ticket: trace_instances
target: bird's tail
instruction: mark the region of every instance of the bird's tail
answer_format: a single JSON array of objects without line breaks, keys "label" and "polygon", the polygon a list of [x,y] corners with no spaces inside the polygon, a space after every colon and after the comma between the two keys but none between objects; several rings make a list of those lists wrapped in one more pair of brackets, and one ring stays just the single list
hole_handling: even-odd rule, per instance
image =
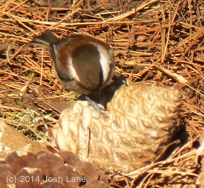
[{"label": "bird's tail", "polygon": [[48,30],[46,31],[42,34],[43,35],[38,36],[33,39],[30,44],[43,46],[44,47],[50,49],[51,49],[53,44],[55,44],[59,43],[59,39],[49,30]]}]

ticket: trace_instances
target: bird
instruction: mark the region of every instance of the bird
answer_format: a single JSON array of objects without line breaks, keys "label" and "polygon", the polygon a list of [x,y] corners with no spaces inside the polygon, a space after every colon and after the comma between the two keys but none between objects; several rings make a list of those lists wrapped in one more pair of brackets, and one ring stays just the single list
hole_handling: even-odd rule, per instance
[{"label": "bird", "polygon": [[57,78],[65,87],[77,94],[81,94],[85,96],[85,97],[97,111],[100,111],[94,101],[90,99],[89,95],[95,93],[100,93],[101,90],[110,83],[114,75],[115,67],[115,62],[113,49],[106,43],[94,37],[88,35],[80,34],[74,34],[62,39],[57,38],[52,31],[47,30],[39,36],[34,37],[30,44],[34,45],[38,45],[42,46],[46,48],[50,51],[52,58],[54,62],[54,66]]}]

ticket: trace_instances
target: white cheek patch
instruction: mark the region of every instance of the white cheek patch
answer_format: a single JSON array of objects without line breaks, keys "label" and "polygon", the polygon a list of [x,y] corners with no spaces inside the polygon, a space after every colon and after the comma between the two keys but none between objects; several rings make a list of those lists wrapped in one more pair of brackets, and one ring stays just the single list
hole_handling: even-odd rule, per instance
[{"label": "white cheek patch", "polygon": [[100,45],[96,43],[93,43],[97,48],[99,52],[100,58],[100,60],[99,61],[102,69],[103,75],[103,82],[104,84],[107,80],[109,75],[110,69],[109,64],[111,63],[109,57],[109,55],[106,49],[105,49]]},{"label": "white cheek patch", "polygon": [[80,82],[80,80],[76,72],[76,71],[73,66],[73,61],[71,57],[72,56],[68,56],[67,63],[67,65],[66,65],[69,71],[68,74],[71,79],[73,78],[79,82]]}]

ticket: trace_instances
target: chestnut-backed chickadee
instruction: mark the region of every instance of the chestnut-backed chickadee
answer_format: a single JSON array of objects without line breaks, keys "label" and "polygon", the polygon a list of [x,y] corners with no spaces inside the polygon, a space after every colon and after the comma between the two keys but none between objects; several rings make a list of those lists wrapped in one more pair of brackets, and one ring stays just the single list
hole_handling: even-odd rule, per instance
[{"label": "chestnut-backed chickadee", "polygon": [[113,76],[115,66],[113,50],[111,49],[109,45],[97,39],[87,35],[73,35],[63,39],[58,39],[51,31],[47,30],[40,36],[35,37],[31,43],[32,44],[37,44],[48,48],[51,53],[52,57],[54,61],[54,65],[56,72],[57,76],[62,84],[67,88],[77,93],[86,95],[96,92],[100,92],[101,89],[109,83]]}]

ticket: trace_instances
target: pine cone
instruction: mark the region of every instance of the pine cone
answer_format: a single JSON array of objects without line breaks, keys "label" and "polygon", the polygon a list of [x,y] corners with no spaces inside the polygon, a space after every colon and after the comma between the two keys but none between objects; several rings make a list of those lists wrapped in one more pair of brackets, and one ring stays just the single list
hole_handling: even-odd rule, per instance
[{"label": "pine cone", "polygon": [[21,151],[17,151],[13,152],[6,157],[4,161],[1,161],[0,166],[0,187],[5,188],[10,187],[23,188],[21,187],[30,188],[75,188],[79,187],[90,188],[95,184],[100,188],[107,188],[108,186],[106,185],[108,182],[106,177],[98,173],[93,166],[89,163],[80,161],[73,153],[69,152],[61,152],[57,154],[53,154],[46,151],[42,151],[36,154],[29,152]]},{"label": "pine cone", "polygon": [[61,150],[74,152],[81,160],[91,162],[97,169],[108,170],[112,169],[117,170],[128,171],[142,167],[150,163],[155,160],[157,156],[161,153],[165,146],[169,144],[174,134],[177,123],[179,112],[179,107],[181,104],[181,93],[177,90],[167,87],[162,87],[146,84],[148,83],[137,83],[127,86],[124,85],[117,90],[112,100],[108,105],[108,110],[106,116],[98,114],[86,101],[77,101],[71,109],[65,109],[62,113],[59,121],[53,130],[53,134],[56,144]]}]

